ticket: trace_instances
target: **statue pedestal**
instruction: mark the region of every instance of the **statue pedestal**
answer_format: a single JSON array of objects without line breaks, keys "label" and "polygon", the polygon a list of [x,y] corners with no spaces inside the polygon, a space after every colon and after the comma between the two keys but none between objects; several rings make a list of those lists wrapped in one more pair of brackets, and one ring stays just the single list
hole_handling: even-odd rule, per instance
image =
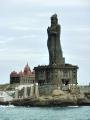
[{"label": "statue pedestal", "polygon": [[51,65],[39,66],[34,68],[35,72],[35,81],[40,85],[47,84],[51,84],[56,85],[61,87],[59,88],[62,88],[62,84],[66,84],[64,85],[69,84],[77,84],[77,71],[78,67],[70,64],[63,64],[61,65]]}]

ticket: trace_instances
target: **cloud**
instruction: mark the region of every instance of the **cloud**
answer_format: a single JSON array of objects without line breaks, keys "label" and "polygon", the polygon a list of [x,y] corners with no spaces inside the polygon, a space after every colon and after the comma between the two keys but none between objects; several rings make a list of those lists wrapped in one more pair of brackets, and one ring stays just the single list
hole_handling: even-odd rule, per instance
[{"label": "cloud", "polygon": [[28,27],[18,26],[13,27],[11,28],[15,30],[26,31],[31,29]]},{"label": "cloud", "polygon": [[[6,51],[8,49],[6,48],[0,48],[0,52]],[[1,54],[0,56],[1,57]],[[2,59],[3,58],[1,58],[1,59]]]},{"label": "cloud", "polygon": [[79,25],[75,26],[73,24],[71,28],[68,26],[67,25],[64,31],[67,32],[77,32],[81,33],[79,32],[83,33],[84,32],[89,34],[90,32],[90,28],[87,26],[79,26],[81,25],[77,26]]},{"label": "cloud", "polygon": [[6,41],[0,40],[0,44],[2,44],[6,43]]},{"label": "cloud", "polygon": [[[21,61],[28,58],[29,59],[33,59],[31,60],[36,59],[40,60],[39,59],[39,58],[42,59],[48,56],[46,52],[46,54],[43,54],[43,52],[35,52],[31,50],[33,49],[15,49],[17,50],[9,51],[7,49],[7,52],[2,52],[5,54],[1,54],[0,57],[1,59],[0,60],[7,60],[5,61],[9,60],[12,61],[17,60],[21,60]],[[44,56],[43,57],[43,58],[40,57]],[[1,48],[0,50],[1,52]]]},{"label": "cloud", "polygon": [[34,30],[37,31],[42,29],[44,29],[39,27],[38,29],[38,27],[34,27],[30,26],[32,27],[22,26],[14,26],[10,28],[13,30],[26,31],[30,31]]},{"label": "cloud", "polygon": [[0,36],[0,44],[5,44],[10,42],[14,40],[16,38],[12,37],[2,36]]},{"label": "cloud", "polygon": [[4,0],[0,2],[2,3],[1,4],[2,6],[5,2],[6,5],[13,4],[14,6],[18,6],[16,5],[20,6],[24,5],[24,7],[27,3],[28,7],[30,5],[37,5],[41,6],[44,5],[49,6],[47,5],[52,6],[58,6],[56,5],[65,6],[81,6],[90,5],[87,3],[90,3],[90,1],[88,0],[67,0],[69,1],[65,0],[52,0],[54,1],[50,0],[42,0],[44,1],[40,0],[15,0],[11,1],[13,0],[10,0],[6,1],[8,0]]}]

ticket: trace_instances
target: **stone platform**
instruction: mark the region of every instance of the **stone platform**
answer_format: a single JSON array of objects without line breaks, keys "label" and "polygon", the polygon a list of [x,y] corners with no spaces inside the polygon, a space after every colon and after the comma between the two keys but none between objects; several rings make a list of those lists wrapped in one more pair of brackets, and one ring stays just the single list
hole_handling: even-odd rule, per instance
[{"label": "stone platform", "polygon": [[59,85],[63,84],[67,85],[68,84],[77,84],[77,72],[78,66],[73,65],[69,64],[55,65],[55,64],[53,65],[49,65],[34,67],[35,73],[35,81],[39,83],[41,85],[48,83],[55,85]]}]

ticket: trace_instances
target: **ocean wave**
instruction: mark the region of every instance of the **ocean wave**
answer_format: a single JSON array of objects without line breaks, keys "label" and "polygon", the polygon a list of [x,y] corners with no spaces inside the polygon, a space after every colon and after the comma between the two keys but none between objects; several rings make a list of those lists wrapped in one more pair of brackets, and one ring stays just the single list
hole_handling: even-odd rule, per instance
[{"label": "ocean wave", "polygon": [[68,106],[66,107],[73,108],[77,108],[81,106]]},{"label": "ocean wave", "polygon": [[10,107],[8,108],[16,107],[13,105],[0,105],[0,108],[7,108]]}]

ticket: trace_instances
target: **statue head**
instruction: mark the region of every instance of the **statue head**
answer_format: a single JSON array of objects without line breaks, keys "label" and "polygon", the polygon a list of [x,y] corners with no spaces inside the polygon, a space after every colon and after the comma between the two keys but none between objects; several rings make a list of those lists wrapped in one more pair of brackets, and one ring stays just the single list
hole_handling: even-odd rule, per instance
[{"label": "statue head", "polygon": [[57,14],[55,14],[51,16],[51,26],[57,25],[58,21],[57,16]]}]

